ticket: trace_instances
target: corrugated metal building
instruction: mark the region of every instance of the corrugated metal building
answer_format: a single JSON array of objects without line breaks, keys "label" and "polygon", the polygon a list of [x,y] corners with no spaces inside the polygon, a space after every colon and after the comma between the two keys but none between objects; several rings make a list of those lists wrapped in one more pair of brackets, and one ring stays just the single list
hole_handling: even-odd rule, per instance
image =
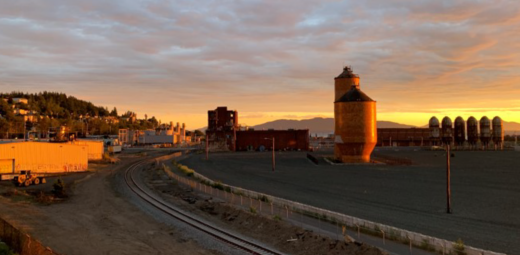
[{"label": "corrugated metal building", "polygon": [[91,160],[102,160],[103,155],[104,151],[104,143],[103,141],[83,140],[77,140],[72,143],[78,145],[83,145],[88,146],[88,159]]},{"label": "corrugated metal building", "polygon": [[49,173],[72,172],[79,172],[88,170],[88,155],[89,147],[85,145],[78,145],[63,143],[26,142],[21,143],[14,143],[0,144],[0,174],[7,174],[18,173],[22,170],[30,170],[34,173]]}]

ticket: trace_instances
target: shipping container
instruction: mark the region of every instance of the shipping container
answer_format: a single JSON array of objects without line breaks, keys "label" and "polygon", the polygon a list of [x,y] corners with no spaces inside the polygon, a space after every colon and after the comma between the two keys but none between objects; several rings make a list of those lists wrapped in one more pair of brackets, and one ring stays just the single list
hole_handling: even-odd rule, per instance
[{"label": "shipping container", "polygon": [[88,155],[89,147],[85,145],[77,145],[65,143],[24,142],[22,143],[14,143],[0,144],[0,174],[5,175],[18,173],[23,170],[30,170],[34,173],[39,173],[43,174],[50,173],[77,172],[86,171],[88,168]]},{"label": "shipping container", "polygon": [[73,144],[87,146],[88,146],[88,159],[92,161],[101,160],[102,160],[103,155],[104,151],[104,144],[102,140],[101,141],[89,140],[77,140],[71,143]]}]

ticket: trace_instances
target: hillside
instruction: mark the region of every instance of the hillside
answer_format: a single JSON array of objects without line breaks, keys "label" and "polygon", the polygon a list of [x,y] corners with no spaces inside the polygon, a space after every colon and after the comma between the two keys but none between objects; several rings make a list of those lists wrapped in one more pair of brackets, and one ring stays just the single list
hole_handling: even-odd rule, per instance
[{"label": "hillside", "polygon": [[[257,130],[266,129],[309,129],[311,133],[333,133],[334,127],[334,118],[312,118],[314,119],[298,120],[289,120],[285,119],[272,121],[251,127]],[[414,126],[397,123],[389,121],[377,121],[377,128],[410,128]]]},{"label": "hillside", "polygon": [[[53,92],[28,93],[16,92],[9,93],[0,93],[0,138],[6,138],[23,137],[24,130],[29,130],[46,135],[50,129],[65,126],[68,132],[73,133],[78,133],[79,137],[87,134],[94,135],[118,134],[118,128],[147,129],[158,125],[157,120],[153,117],[147,120],[137,120],[134,118],[131,122],[128,117],[135,114],[129,111],[120,116],[115,107],[110,112],[107,107],[97,106],[92,103],[69,96],[63,93]],[[27,99],[22,101],[18,99]]]}]

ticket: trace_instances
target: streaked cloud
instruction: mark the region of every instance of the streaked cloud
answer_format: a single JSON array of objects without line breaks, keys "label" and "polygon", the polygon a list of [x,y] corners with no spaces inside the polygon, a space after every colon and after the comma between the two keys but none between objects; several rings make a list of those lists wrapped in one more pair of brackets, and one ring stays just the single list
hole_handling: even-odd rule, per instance
[{"label": "streaked cloud", "polygon": [[237,109],[250,125],[284,116],[297,118],[332,115],[333,78],[340,73],[343,65],[351,65],[361,77],[362,89],[377,101],[379,117],[419,125],[440,109],[466,113],[468,109],[495,109],[510,121],[520,121],[520,116],[515,115],[520,104],[520,2],[507,0],[411,1],[388,0],[346,1],[231,1],[94,0],[86,1],[50,0],[46,1],[0,1],[0,88],[4,91],[17,90],[35,92],[46,90],[62,91],[101,105],[118,106],[120,110],[135,110],[141,115],[155,115],[165,121],[186,121],[193,129],[206,125],[205,111],[224,105]]}]

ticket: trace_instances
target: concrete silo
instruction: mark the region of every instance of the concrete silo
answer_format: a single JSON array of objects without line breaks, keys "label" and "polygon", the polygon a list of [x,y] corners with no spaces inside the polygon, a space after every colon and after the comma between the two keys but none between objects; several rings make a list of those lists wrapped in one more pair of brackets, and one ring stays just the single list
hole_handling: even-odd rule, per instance
[{"label": "concrete silo", "polygon": [[432,143],[432,145],[438,145],[440,141],[440,124],[438,119],[434,116],[432,117],[431,117],[429,121],[429,125],[430,139]]},{"label": "concrete silo", "polygon": [[453,140],[453,125],[452,120],[448,117],[447,116],[443,118],[441,124],[442,131],[441,138],[443,143],[448,145],[452,145],[451,144]]},{"label": "concrete silo", "polygon": [[479,125],[477,119],[472,116],[468,118],[467,123],[467,130],[468,142],[470,146],[470,147],[474,148],[477,144],[479,140]]},{"label": "concrete silo", "polygon": [[363,163],[370,162],[370,156],[377,142],[376,109],[376,102],[361,91],[359,85],[359,76],[353,73],[351,67],[345,67],[340,75],[335,78],[335,100],[334,104],[335,124],[335,159],[342,162],[349,163]]},{"label": "concrete silo", "polygon": [[480,127],[480,140],[485,150],[487,147],[491,139],[491,123],[489,119],[485,116],[484,116],[480,119],[479,123]]},{"label": "concrete silo", "polygon": [[454,136],[455,144],[458,146],[463,146],[465,141],[466,141],[466,126],[465,122],[463,118],[459,116],[455,119],[454,128]]},{"label": "concrete silo", "polygon": [[501,118],[497,116],[493,118],[492,123],[492,130],[493,138],[492,138],[495,145],[495,150],[498,148],[502,150],[503,148],[504,134],[503,123]]}]

